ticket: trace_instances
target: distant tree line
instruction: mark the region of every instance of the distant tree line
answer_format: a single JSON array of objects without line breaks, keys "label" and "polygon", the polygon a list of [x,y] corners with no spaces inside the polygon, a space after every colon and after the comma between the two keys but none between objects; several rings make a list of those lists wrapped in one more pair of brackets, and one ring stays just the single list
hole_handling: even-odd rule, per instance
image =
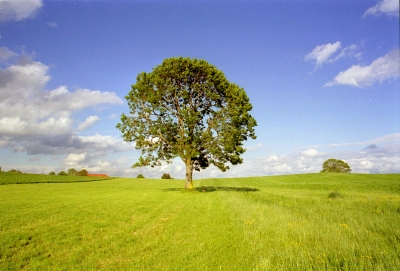
[{"label": "distant tree line", "polygon": [[88,173],[86,169],[82,169],[79,171],[78,171],[73,168],[69,168],[67,172],[63,171],[58,172],[57,174],[53,171],[48,174],[50,175],[67,176],[87,176]]},{"label": "distant tree line", "polygon": [[[22,173],[20,170],[12,169],[6,172],[10,173]],[[1,169],[0,171],[1,173]]]}]

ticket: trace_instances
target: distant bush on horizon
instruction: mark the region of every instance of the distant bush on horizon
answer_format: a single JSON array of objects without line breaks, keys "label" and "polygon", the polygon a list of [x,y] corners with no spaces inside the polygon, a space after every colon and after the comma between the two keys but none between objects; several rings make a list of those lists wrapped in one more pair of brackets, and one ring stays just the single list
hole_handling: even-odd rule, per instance
[{"label": "distant bush on horizon", "polygon": [[172,178],[169,174],[165,173],[164,173],[161,178],[162,179],[172,179]]}]

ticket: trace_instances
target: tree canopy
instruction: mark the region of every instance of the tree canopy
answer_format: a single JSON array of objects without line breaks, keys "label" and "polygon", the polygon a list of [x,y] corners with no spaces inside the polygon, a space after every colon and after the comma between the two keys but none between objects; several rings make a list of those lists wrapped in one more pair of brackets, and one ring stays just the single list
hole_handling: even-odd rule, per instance
[{"label": "tree canopy", "polygon": [[321,172],[329,172],[346,173],[350,173],[351,171],[351,169],[349,165],[345,162],[344,161],[331,158],[327,160],[323,163]]},{"label": "tree canopy", "polygon": [[186,181],[185,188],[193,188],[192,177],[193,169],[199,171],[213,165],[224,171],[229,169],[228,163],[234,165],[242,163],[240,155],[244,153],[243,142],[249,138],[256,138],[254,128],[257,122],[250,114],[252,106],[244,89],[228,81],[223,73],[214,66],[204,60],[200,60],[180,57],[167,59],[149,73],[143,72],[138,75],[136,82],[126,97],[130,110],[130,116],[122,114],[121,121],[116,127],[122,132],[123,139],[128,142],[134,142],[136,148],[142,150],[142,155],[132,167],[145,166],[159,166],[162,162],[171,163],[175,157],[180,157],[186,166]]}]

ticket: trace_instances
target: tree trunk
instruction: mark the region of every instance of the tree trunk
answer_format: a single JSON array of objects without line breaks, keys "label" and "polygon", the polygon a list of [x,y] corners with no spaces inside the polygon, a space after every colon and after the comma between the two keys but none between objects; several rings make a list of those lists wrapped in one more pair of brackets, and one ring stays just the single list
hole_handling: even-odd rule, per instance
[{"label": "tree trunk", "polygon": [[193,165],[191,159],[187,159],[186,164],[186,176],[185,189],[193,189],[192,174],[193,176]]}]

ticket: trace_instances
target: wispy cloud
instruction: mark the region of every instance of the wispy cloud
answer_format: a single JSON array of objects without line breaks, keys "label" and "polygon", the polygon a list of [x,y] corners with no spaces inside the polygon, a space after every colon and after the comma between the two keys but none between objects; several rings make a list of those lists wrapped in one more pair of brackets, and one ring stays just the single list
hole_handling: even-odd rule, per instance
[{"label": "wispy cloud", "polygon": [[91,126],[100,119],[98,116],[89,116],[85,121],[78,126],[78,130],[80,130],[81,131],[86,129]]},{"label": "wispy cloud", "polygon": [[315,69],[319,68],[322,64],[328,62],[332,55],[337,52],[340,48],[341,47],[341,43],[342,42],[338,41],[337,42],[320,45],[315,47],[312,52],[308,53],[305,57],[305,60],[308,61],[308,60],[313,61],[315,60]]},{"label": "wispy cloud", "polygon": [[381,82],[393,78],[400,77],[400,67],[399,48],[390,52],[384,56],[374,60],[369,66],[354,65],[348,69],[339,73],[333,80],[325,84],[324,86],[345,85],[349,85],[359,87],[369,86],[374,84],[376,82]]},{"label": "wispy cloud", "polygon": [[58,25],[54,22],[50,22],[46,24],[49,26],[52,27],[57,27]]},{"label": "wispy cloud", "polygon": [[14,57],[18,56],[18,54],[9,50],[8,48],[4,47],[0,47],[0,63],[4,63],[8,61],[10,59]]},{"label": "wispy cloud", "polygon": [[2,0],[4,1],[0,1],[0,21],[20,21],[34,16],[37,10],[42,7],[43,4],[41,0],[23,0],[25,1],[15,0],[6,1]]},{"label": "wispy cloud", "polygon": [[384,14],[390,16],[399,16],[399,1],[397,0],[380,0],[375,6],[371,7],[365,11],[363,17],[370,15],[378,16]]},{"label": "wispy cloud", "polygon": [[331,63],[335,62],[344,57],[360,57],[361,54],[358,51],[358,46],[352,45],[346,47],[342,49],[341,41],[338,41],[334,43],[329,43],[321,45],[315,47],[312,52],[309,53],[304,57],[305,61],[315,61],[314,72],[320,68],[323,64],[327,63]]}]

